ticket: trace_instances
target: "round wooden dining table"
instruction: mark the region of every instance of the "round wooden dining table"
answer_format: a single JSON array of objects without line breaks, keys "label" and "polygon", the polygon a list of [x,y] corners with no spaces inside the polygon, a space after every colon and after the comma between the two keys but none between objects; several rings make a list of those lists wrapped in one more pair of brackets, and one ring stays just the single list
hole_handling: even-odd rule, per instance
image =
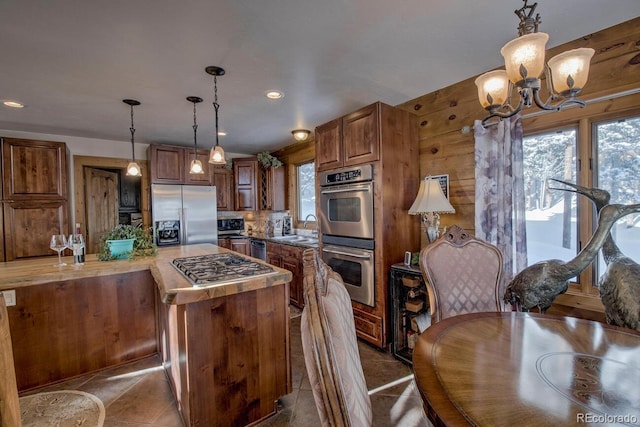
[{"label": "round wooden dining table", "polygon": [[640,332],[581,319],[532,313],[508,312],[466,314],[445,319],[429,327],[418,337],[413,354],[413,366],[415,377],[427,414],[435,426],[497,426],[640,425]]}]

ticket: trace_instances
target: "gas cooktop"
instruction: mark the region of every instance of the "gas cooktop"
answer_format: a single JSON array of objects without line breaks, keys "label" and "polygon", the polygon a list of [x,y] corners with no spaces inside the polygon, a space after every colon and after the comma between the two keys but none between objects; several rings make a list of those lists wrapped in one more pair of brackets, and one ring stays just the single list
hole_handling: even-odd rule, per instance
[{"label": "gas cooktop", "polygon": [[218,282],[259,275],[270,273],[274,271],[272,267],[243,257],[235,254],[227,253],[221,253],[189,257],[177,258],[172,261],[172,265],[192,282],[195,286],[204,286],[213,284]]}]

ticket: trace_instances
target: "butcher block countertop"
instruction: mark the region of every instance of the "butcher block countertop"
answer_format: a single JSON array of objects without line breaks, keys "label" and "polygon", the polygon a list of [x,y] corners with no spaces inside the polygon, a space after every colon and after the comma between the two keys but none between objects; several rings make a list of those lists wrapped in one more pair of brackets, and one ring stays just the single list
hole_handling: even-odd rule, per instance
[{"label": "butcher block countertop", "polygon": [[[156,282],[163,302],[169,304],[185,304],[259,289],[290,282],[292,278],[292,272],[271,265],[275,272],[251,277],[228,280],[205,286],[194,287],[189,280],[171,265],[173,259],[178,258],[229,252],[229,250],[212,244],[196,244],[198,245],[176,246],[159,248],[157,256],[139,258],[132,260],[98,261],[95,254],[86,255],[84,266],[74,266],[72,256],[63,257],[63,261],[69,265],[62,267],[53,267],[57,260],[56,256],[0,263],[0,291],[54,282],[150,270]],[[251,258],[252,261],[264,263],[263,261]]]}]

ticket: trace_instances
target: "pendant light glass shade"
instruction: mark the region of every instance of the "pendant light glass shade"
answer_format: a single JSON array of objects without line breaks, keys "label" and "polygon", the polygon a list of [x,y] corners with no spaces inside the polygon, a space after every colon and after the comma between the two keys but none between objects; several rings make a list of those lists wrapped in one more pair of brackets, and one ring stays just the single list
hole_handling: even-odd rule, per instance
[{"label": "pendant light glass shade", "polygon": [[127,169],[126,175],[129,176],[141,176],[141,171],[139,165],[134,161],[133,161],[128,164]]},{"label": "pendant light glass shade", "polygon": [[204,174],[204,169],[201,161],[197,159],[198,154],[197,145],[197,130],[198,128],[196,116],[196,104],[204,101],[199,97],[191,96],[186,98],[188,101],[193,103],[193,117],[194,123],[192,127],[194,132],[194,159],[191,161],[189,173],[193,175],[200,175]]},{"label": "pendant light glass shade", "polygon": [[199,160],[196,159],[191,161],[190,168],[190,174],[204,174],[204,170],[202,164],[203,163]]},{"label": "pendant light glass shade", "polygon": [[129,163],[126,170],[126,176],[141,176],[141,168],[137,163],[135,159],[134,138],[135,129],[134,124],[134,118],[133,107],[141,104],[139,101],[131,99],[124,99],[123,102],[131,107],[131,124],[130,131],[131,135],[132,155],[132,159]]},{"label": "pendant light glass shade", "polygon": [[208,162],[212,164],[226,164],[225,154],[223,149],[221,146],[217,145],[216,146],[212,148],[210,153],[209,160]]}]

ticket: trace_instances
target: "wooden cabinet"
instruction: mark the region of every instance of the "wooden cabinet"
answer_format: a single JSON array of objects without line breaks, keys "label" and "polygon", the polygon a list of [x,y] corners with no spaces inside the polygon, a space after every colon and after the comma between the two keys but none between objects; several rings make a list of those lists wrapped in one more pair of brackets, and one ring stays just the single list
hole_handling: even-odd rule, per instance
[{"label": "wooden cabinet", "polygon": [[231,239],[227,237],[219,237],[218,240],[218,246],[228,249],[231,249]]},{"label": "wooden cabinet", "polygon": [[16,307],[9,307],[8,313],[12,340],[18,389],[22,391],[73,378],[81,375],[155,354],[159,351],[157,339],[155,293],[156,286],[150,271],[136,271],[114,275],[63,280],[65,273],[57,273],[57,280],[39,285],[16,287]]},{"label": "wooden cabinet", "polygon": [[379,160],[380,133],[379,129],[380,103],[375,103],[350,114],[317,127],[315,132],[316,144],[316,165],[317,171],[321,171],[350,166],[373,162]]},{"label": "wooden cabinet", "polygon": [[[416,116],[407,111],[378,102],[331,121],[316,128],[316,171],[332,170],[365,164],[372,166],[374,178],[372,182],[374,198],[373,207],[374,239],[374,305],[369,305],[352,301],[354,320],[358,337],[380,348],[387,349],[389,316],[388,276],[390,267],[403,259],[405,250],[415,251],[419,249],[420,230],[418,218],[405,214],[415,199],[420,181],[418,124]],[[317,209],[320,213],[323,209],[318,205]]]},{"label": "wooden cabinet", "polygon": [[230,239],[230,249],[234,251],[245,255],[250,256],[250,238],[245,238],[237,239],[233,238],[235,239]]},{"label": "wooden cabinet", "polygon": [[285,210],[285,172],[284,167],[263,169],[255,157],[234,159],[235,197],[235,210],[250,210],[254,211],[259,210]]},{"label": "wooden cabinet", "polygon": [[265,169],[260,167],[260,189],[259,210],[286,210],[285,180],[285,168],[283,167],[276,168],[272,167]]},{"label": "wooden cabinet", "polygon": [[149,153],[151,177],[151,183],[168,184],[207,185],[212,185],[213,167],[208,162],[208,158],[209,154],[208,150],[198,150],[197,157],[202,163],[204,174],[194,175],[189,173],[191,161],[194,160],[194,149],[189,147],[175,146],[156,144],[152,144],[149,148]]},{"label": "wooden cabinet", "polygon": [[245,255],[250,256],[250,238],[238,238],[222,237],[218,237],[218,246],[226,248]]},{"label": "wooden cabinet", "polygon": [[67,164],[69,154],[65,143],[5,138],[2,142],[2,174],[3,178],[2,219],[3,229],[2,238],[4,242],[1,261],[10,261],[24,258],[54,255],[49,246],[50,235],[69,232],[68,221],[69,214]]},{"label": "wooden cabinet", "polygon": [[164,145],[150,145],[149,149],[149,153],[151,177],[151,183],[174,184],[183,184],[185,175],[184,162],[185,164],[184,147],[176,147]]},{"label": "wooden cabinet", "polygon": [[302,254],[305,248],[271,242],[267,242],[266,247],[266,262],[273,265],[283,268],[292,272],[293,277],[290,283],[290,303],[299,308],[304,308]]},{"label": "wooden cabinet", "polygon": [[258,163],[256,158],[241,158],[239,159],[234,159],[233,165],[235,186],[235,210],[240,211],[254,211],[258,209],[257,188],[257,179]]},{"label": "wooden cabinet", "polygon": [[212,169],[212,184],[216,187],[217,207],[217,211],[232,211],[235,209],[234,200],[234,184],[233,171],[224,166],[214,166]]}]

